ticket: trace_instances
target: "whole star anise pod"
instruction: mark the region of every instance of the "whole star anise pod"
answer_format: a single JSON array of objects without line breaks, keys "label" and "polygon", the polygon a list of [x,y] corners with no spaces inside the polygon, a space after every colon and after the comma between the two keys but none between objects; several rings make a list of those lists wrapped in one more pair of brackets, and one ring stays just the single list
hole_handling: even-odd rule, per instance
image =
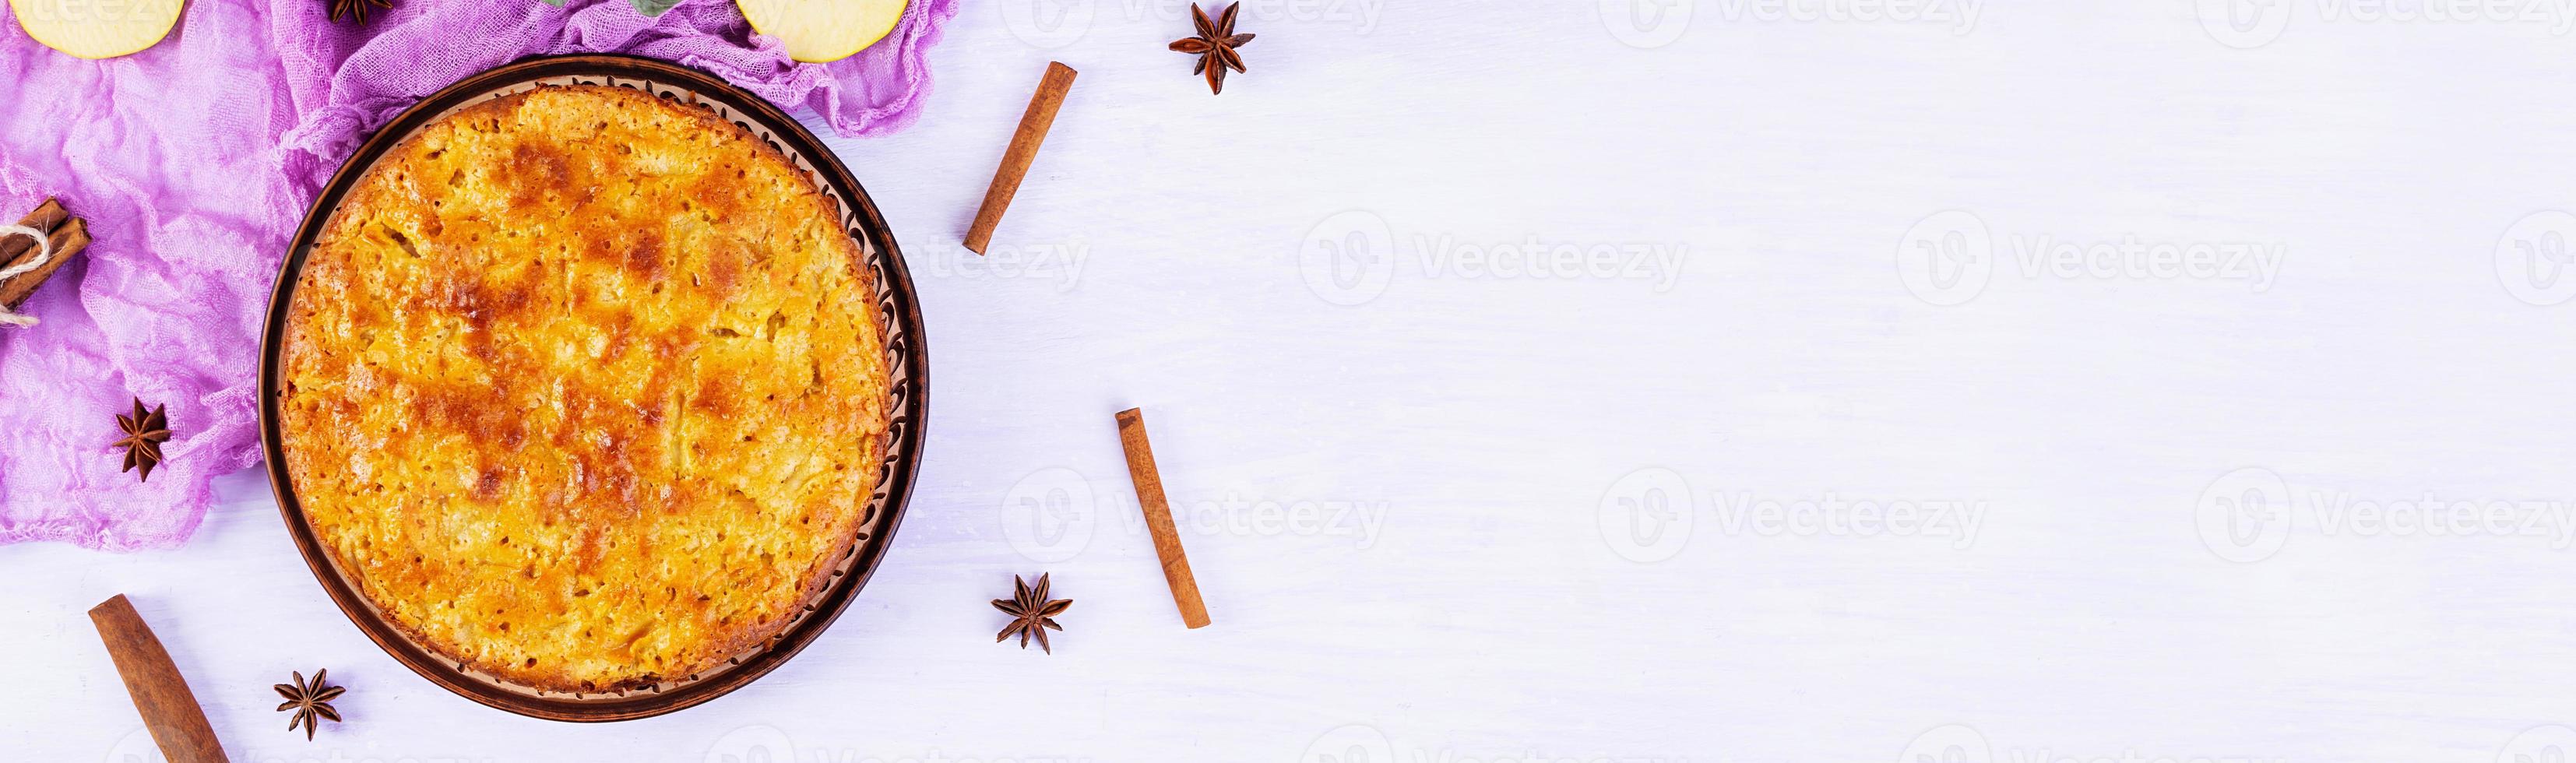
[{"label": "whole star anise pod", "polygon": [[131,417],[121,414],[116,416],[125,437],[111,446],[126,449],[122,471],[142,470],[138,481],[148,481],[149,473],[164,460],[159,443],[170,440],[171,434],[167,427],[166,406],[157,406],[148,413],[137,397],[133,403],[134,409]]},{"label": "whole star anise pod", "polygon": [[1199,56],[1192,74],[1203,74],[1213,94],[1220,94],[1228,67],[1237,72],[1248,71],[1236,49],[1254,39],[1255,35],[1250,33],[1237,34],[1233,32],[1240,5],[1237,1],[1226,7],[1219,19],[1212,21],[1196,3],[1192,3],[1191,10],[1198,36],[1174,41],[1167,46],[1170,50]]},{"label": "whole star anise pod", "polygon": [[1072,600],[1048,600],[1050,574],[1042,574],[1037,585],[1032,589],[1018,576],[1014,575],[1015,593],[1013,600],[995,599],[990,602],[997,609],[1013,616],[1014,620],[997,635],[996,642],[1002,642],[1017,633],[1020,637],[1020,646],[1024,649],[1032,634],[1045,652],[1052,654],[1045,629],[1064,630],[1052,617],[1066,610],[1072,604]]},{"label": "whole star anise pod", "polygon": [[391,0],[326,0],[328,19],[334,22],[339,21],[344,15],[351,17],[354,23],[364,25],[370,6],[383,9],[389,9],[393,7]]},{"label": "whole star anise pod", "polygon": [[340,717],[329,701],[345,693],[345,687],[327,686],[324,681],[328,669],[318,670],[308,684],[300,672],[294,672],[294,684],[275,684],[273,688],[288,701],[277,706],[276,711],[296,710],[287,728],[291,731],[301,724],[307,732],[308,742],[313,738],[319,718],[326,718],[334,722],[341,722]]}]

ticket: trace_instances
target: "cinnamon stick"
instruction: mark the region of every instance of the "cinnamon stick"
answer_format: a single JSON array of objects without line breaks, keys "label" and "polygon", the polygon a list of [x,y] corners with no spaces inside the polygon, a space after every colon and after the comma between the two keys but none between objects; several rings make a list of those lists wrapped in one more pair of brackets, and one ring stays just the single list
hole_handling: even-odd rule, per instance
[{"label": "cinnamon stick", "polygon": [[[19,220],[17,224],[50,233],[68,217],[67,211],[56,199],[49,197],[35,210]],[[0,269],[4,269],[16,263],[19,258],[35,249],[35,242],[22,235],[13,235],[0,240]]]},{"label": "cinnamon stick", "polygon": [[[92,241],[86,231],[86,220],[79,218],[72,218],[53,230],[49,240],[52,247],[52,257],[34,270],[0,282],[0,307],[14,312],[52,275],[83,250]],[[25,236],[14,237],[24,242]],[[28,242],[30,252],[34,243]]]},{"label": "cinnamon stick", "polygon": [[1132,480],[1167,581],[1187,628],[1195,629],[1206,626],[1211,622],[1178,536],[1151,451],[1140,409],[1125,410],[1116,415],[1121,441]]},{"label": "cinnamon stick", "polygon": [[118,595],[93,608],[89,613],[131,697],[165,759],[173,763],[224,763],[226,756],[196,699],[160,642],[123,594]]},{"label": "cinnamon stick", "polygon": [[981,255],[1030,167],[1077,73],[1059,62],[1050,62],[1039,86],[1028,105],[964,241],[965,247]]}]

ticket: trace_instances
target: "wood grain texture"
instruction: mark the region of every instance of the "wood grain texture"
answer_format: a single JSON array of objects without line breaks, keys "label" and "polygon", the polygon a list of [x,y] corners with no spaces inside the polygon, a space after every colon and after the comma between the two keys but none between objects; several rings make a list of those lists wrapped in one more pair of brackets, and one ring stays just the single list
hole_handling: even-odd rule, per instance
[{"label": "wood grain texture", "polygon": [[1140,407],[1119,412],[1115,417],[1127,467],[1168,586],[1187,628],[1195,629],[1209,625],[1211,621],[1175,525],[1152,452]]},{"label": "wood grain texture", "polygon": [[1032,95],[980,206],[964,242],[966,248],[980,254],[985,251],[992,235],[1012,201],[1046,137],[1077,74],[1075,70],[1059,62],[1050,62],[1037,89]]},{"label": "wood grain texture", "polygon": [[92,608],[89,614],[144,722],[169,763],[224,763],[228,758],[191,690],[156,636],[122,593]]}]

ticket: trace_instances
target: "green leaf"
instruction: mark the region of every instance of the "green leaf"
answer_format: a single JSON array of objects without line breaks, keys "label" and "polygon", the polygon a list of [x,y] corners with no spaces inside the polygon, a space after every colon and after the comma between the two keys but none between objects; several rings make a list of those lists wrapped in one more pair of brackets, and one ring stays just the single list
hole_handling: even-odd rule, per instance
[{"label": "green leaf", "polygon": [[539,0],[545,4],[559,8],[563,6],[565,0]]},{"label": "green leaf", "polygon": [[679,3],[679,0],[630,0],[633,6],[646,17],[656,17]]}]

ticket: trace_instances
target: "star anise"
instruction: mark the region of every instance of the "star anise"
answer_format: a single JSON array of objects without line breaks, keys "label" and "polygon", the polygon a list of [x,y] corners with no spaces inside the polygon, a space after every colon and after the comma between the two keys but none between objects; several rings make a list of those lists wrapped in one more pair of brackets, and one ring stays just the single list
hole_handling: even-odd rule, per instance
[{"label": "star anise", "polygon": [[1034,589],[1014,575],[1015,594],[1012,600],[996,599],[991,601],[992,606],[1016,618],[997,635],[996,642],[1002,642],[1017,633],[1020,637],[1020,646],[1024,649],[1032,634],[1045,652],[1052,654],[1045,629],[1064,630],[1052,617],[1063,612],[1073,603],[1070,599],[1048,600],[1050,574],[1043,574]]},{"label": "star anise", "polygon": [[389,9],[393,7],[391,0],[326,0],[329,20],[336,22],[345,15],[351,17],[354,23],[364,25],[370,6],[383,9]]},{"label": "star anise", "polygon": [[288,727],[291,733],[300,723],[307,732],[309,742],[313,738],[318,718],[326,718],[334,722],[340,722],[341,718],[329,701],[343,694],[346,687],[328,686],[324,683],[327,669],[317,671],[308,684],[300,672],[294,672],[294,684],[275,684],[274,689],[287,700],[276,708],[277,712],[296,709]]},{"label": "star anise", "polygon": [[137,397],[133,403],[134,409],[131,417],[121,414],[117,415],[117,420],[126,436],[111,446],[126,449],[122,471],[141,469],[140,481],[148,481],[149,473],[164,460],[159,443],[170,439],[171,434],[167,427],[166,406],[157,406],[148,413]]},{"label": "star anise", "polygon": [[1170,50],[1199,56],[1192,74],[1203,74],[1213,94],[1221,93],[1228,67],[1237,72],[1248,71],[1236,49],[1254,39],[1255,35],[1250,33],[1237,34],[1233,32],[1240,5],[1237,1],[1227,7],[1216,21],[1212,21],[1196,3],[1192,3],[1191,10],[1198,36],[1173,41],[1167,46]]}]

